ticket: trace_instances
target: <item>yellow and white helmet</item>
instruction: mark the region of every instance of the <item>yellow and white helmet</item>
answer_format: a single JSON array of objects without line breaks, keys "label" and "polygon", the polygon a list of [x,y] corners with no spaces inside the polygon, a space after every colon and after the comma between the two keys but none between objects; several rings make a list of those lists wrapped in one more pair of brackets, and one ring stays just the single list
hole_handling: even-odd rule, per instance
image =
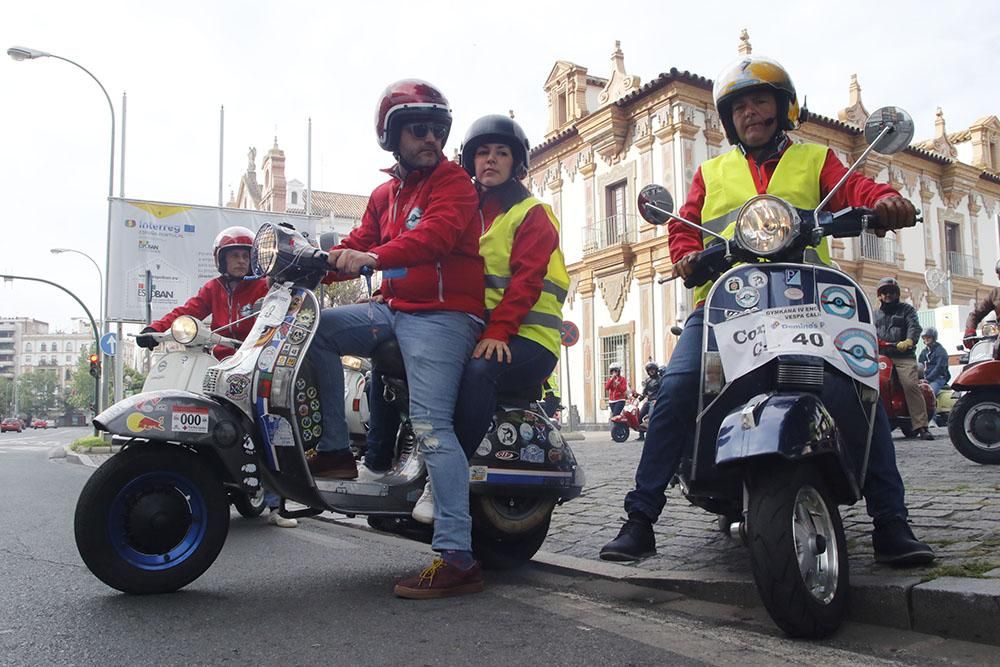
[{"label": "yellow and white helmet", "polygon": [[794,85],[786,70],[775,60],[761,56],[746,56],[724,68],[716,78],[713,89],[714,102],[730,143],[734,145],[739,141],[732,120],[731,107],[733,99],[739,95],[760,88],[767,88],[775,92],[778,105],[778,122],[781,130],[794,130],[805,117],[805,110],[800,110]]}]

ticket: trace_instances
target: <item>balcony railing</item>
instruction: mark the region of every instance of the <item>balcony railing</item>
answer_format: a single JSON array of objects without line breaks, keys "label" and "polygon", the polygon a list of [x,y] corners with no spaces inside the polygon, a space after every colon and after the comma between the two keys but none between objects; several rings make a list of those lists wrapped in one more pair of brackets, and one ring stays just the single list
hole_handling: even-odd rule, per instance
[{"label": "balcony railing", "polygon": [[861,257],[866,259],[888,264],[895,264],[897,261],[897,253],[895,240],[889,237],[881,238],[869,232],[863,232],[859,240]]},{"label": "balcony railing", "polygon": [[620,214],[607,217],[602,221],[584,229],[583,249],[585,253],[623,244],[634,243],[638,237],[639,216],[627,214]]},{"label": "balcony railing", "polygon": [[973,256],[949,251],[947,254],[948,269],[953,276],[962,277],[973,277],[975,269],[975,259]]}]

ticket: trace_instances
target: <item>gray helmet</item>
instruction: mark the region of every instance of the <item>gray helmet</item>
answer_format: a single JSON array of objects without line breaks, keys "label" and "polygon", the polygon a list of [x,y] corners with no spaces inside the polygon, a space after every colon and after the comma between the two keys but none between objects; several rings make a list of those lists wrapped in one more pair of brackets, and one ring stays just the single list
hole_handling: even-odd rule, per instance
[{"label": "gray helmet", "polygon": [[880,280],[877,287],[876,294],[880,294],[884,291],[895,291],[898,295],[900,292],[899,282],[893,277],[885,277]]},{"label": "gray helmet", "polygon": [[927,327],[922,331],[921,337],[930,337],[936,341],[938,338],[938,330],[934,327]]}]

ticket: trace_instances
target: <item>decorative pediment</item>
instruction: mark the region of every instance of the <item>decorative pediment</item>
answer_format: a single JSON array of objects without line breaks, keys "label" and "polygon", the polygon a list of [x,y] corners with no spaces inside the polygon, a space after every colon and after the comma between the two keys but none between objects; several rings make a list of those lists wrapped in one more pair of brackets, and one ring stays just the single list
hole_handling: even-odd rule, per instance
[{"label": "decorative pediment", "polygon": [[615,41],[615,49],[611,57],[612,73],[603,89],[599,95],[599,103],[603,105],[613,102],[638,89],[640,85],[640,78],[635,75],[628,75],[625,70],[623,53],[620,47],[620,41]]},{"label": "decorative pediment", "polygon": [[935,135],[934,139],[920,143],[918,147],[935,152],[950,158],[956,158],[957,152],[947,134],[943,111],[939,106],[936,111],[935,128]]},{"label": "decorative pediment", "polygon": [[603,299],[611,315],[614,322],[618,323],[626,302],[632,277],[633,268],[630,266],[627,270],[613,275],[597,278],[597,283]]},{"label": "decorative pediment", "polygon": [[849,94],[849,105],[838,112],[838,117],[841,121],[852,124],[862,128],[870,115],[865,108],[861,99],[861,88],[858,82],[857,74],[852,74],[850,79]]}]

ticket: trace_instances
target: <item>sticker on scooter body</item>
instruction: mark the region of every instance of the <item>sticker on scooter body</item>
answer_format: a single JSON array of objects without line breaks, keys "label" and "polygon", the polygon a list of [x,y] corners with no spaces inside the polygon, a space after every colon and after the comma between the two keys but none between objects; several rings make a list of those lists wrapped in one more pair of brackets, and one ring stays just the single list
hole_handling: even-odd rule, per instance
[{"label": "sticker on scooter body", "polygon": [[193,406],[173,405],[171,413],[171,430],[179,432],[208,433],[209,425],[209,411],[207,407]]}]

